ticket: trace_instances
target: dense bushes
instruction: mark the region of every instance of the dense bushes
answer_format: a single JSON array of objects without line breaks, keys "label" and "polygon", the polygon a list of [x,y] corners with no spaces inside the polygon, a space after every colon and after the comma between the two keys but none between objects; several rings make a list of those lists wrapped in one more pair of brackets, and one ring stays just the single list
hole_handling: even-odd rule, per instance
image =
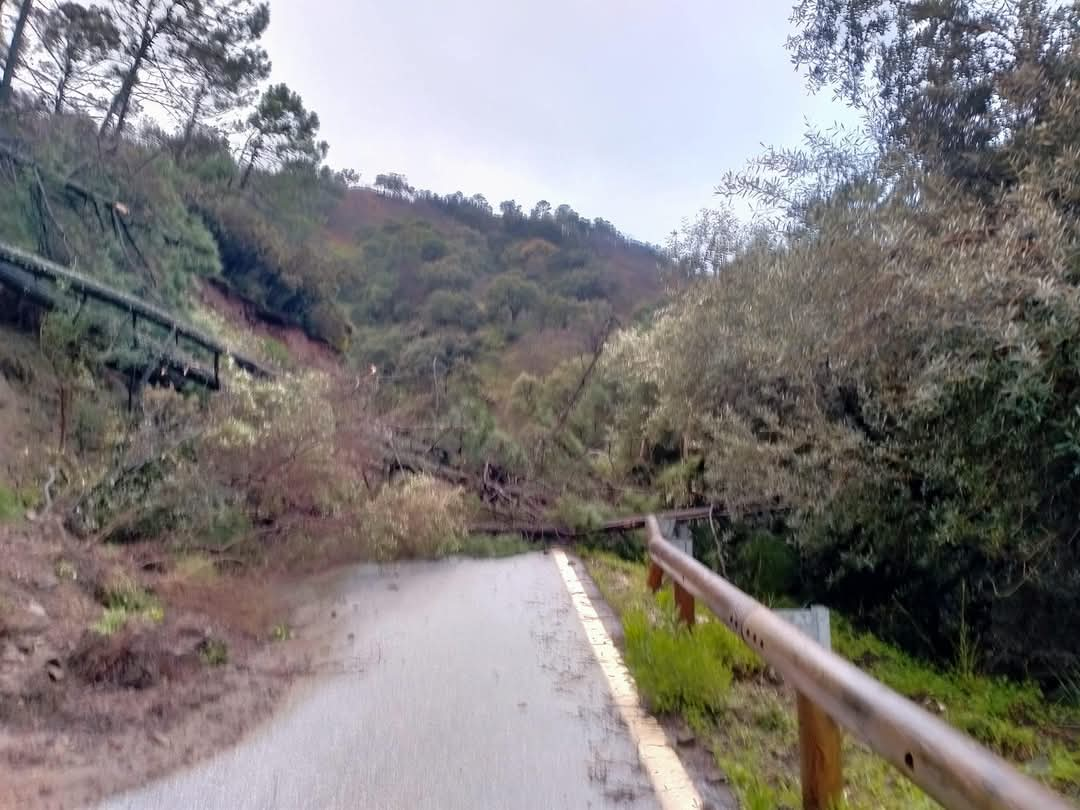
[{"label": "dense bushes", "polygon": [[410,475],[400,481],[384,487],[366,509],[363,518],[363,534],[368,547],[377,559],[410,559],[439,557],[458,551],[466,536],[463,491],[428,476]]},{"label": "dense bushes", "polygon": [[622,334],[606,368],[618,391],[621,457],[626,465],[674,431],[684,452],[702,457],[707,495],[737,507],[777,504],[793,507],[791,540],[801,553],[805,595],[846,609],[879,632],[938,660],[951,660],[961,644],[976,643],[981,667],[1049,679],[1080,664],[1077,587],[1077,396],[1080,392],[1080,300],[1074,284],[1076,247],[1068,220],[1031,185],[1004,192],[991,211],[948,186],[923,179],[918,208],[894,197],[870,206],[851,206],[845,196],[817,210],[813,228],[789,235],[783,245],[750,246],[717,278],[697,282],[651,325]]}]

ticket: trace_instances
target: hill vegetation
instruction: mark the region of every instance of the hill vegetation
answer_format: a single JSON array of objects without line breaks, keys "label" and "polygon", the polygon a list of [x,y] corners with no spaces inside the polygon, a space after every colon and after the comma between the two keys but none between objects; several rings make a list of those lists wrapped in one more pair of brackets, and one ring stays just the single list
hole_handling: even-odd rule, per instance
[{"label": "hill vegetation", "polygon": [[[265,85],[269,65],[259,42],[269,14],[264,4],[146,0],[116,14],[68,3],[13,23],[0,98],[0,238],[171,308],[285,372],[266,384],[235,375],[220,397],[158,389],[139,396],[130,415],[118,407],[123,377],[148,366],[162,334],[133,346],[126,321],[77,302],[44,317],[3,292],[0,313],[7,324],[38,335],[39,357],[12,341],[0,348],[1,381],[33,406],[9,434],[25,460],[0,468],[0,516],[12,518],[40,504],[45,479],[76,531],[113,543],[145,543],[249,563],[441,554],[468,546],[467,520],[482,513],[592,525],[608,512],[723,503],[737,519],[697,532],[697,555],[760,596],[822,602],[939,670],[1010,676],[1073,701],[1080,678],[1080,232],[1080,168],[1074,140],[1080,120],[1080,9],[1063,3],[993,4],[964,0],[798,2],[789,47],[812,87],[838,92],[864,119],[855,131],[808,132],[801,148],[769,150],[720,182],[719,195],[750,197],[766,215],[744,224],[723,206],[684,223],[663,251],[621,235],[612,223],[540,200],[533,206],[418,190],[400,173],[379,174],[365,187],[354,170],[328,168],[317,115],[286,84]],[[433,470],[473,491],[466,497],[446,482],[396,475]]]},{"label": "hill vegetation", "polygon": [[675,458],[678,464],[647,467],[655,483],[676,475],[678,501],[713,500],[744,508],[766,500],[791,510],[780,522],[743,528],[717,541],[703,535],[700,548],[722,570],[746,555],[781,566],[780,580],[801,600],[820,600],[920,656],[986,671],[1035,678],[1052,691],[1074,681],[1080,664],[1077,396],[1078,297],[1077,72],[1080,67],[1080,17],[1072,3],[874,2],[798,3],[790,49],[813,85],[839,91],[865,118],[862,130],[809,134],[801,149],[771,150],[722,181],[719,193],[750,196],[772,215],[746,229],[725,212],[710,212],[672,237],[677,265],[693,282],[652,321],[621,334],[605,368],[617,391],[616,433],[624,468],[644,459]]},{"label": "hill vegetation", "polygon": [[[329,169],[318,117],[285,83],[263,86],[269,63],[259,44],[269,14],[264,4],[148,2],[136,9],[87,8],[74,3],[34,10],[11,41],[0,143],[0,191],[10,202],[0,214],[0,239],[157,303],[287,374],[265,388],[236,383],[224,400],[181,403],[153,392],[135,397],[133,415],[116,413],[120,386],[145,377],[169,336],[148,326],[135,335],[125,319],[77,298],[44,318],[7,291],[1,309],[7,323],[37,332],[50,366],[49,382],[11,375],[51,441],[5,474],[5,492],[34,492],[56,467],[55,495],[77,511],[70,525],[112,539],[197,538],[212,525],[248,539],[301,533],[289,519],[303,514],[306,531],[333,535],[382,483],[389,436],[396,465],[415,470],[446,461],[470,475],[512,485],[554,464],[572,468],[585,454],[570,408],[607,335],[664,296],[664,257],[657,248],[626,238],[609,222],[541,201],[528,210],[511,200],[494,209],[482,196],[416,191],[401,174],[380,174],[365,188],[354,171]],[[282,459],[271,447],[284,448],[292,468],[254,463],[259,454]],[[167,450],[146,480],[150,450]],[[297,407],[327,416],[299,424]],[[328,373],[329,379],[296,374],[306,368]],[[240,435],[252,456],[236,456]],[[559,498],[556,490],[537,501],[549,506]]]}]

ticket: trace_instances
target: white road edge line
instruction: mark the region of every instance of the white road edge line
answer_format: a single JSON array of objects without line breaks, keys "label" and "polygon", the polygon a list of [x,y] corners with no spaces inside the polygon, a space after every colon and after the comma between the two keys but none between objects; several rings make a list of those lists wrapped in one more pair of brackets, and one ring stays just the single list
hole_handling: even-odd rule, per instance
[{"label": "white road edge line", "polygon": [[640,761],[647,773],[663,810],[700,810],[704,805],[701,797],[674,750],[670,746],[662,728],[641,706],[637,690],[616,646],[595,609],[581,581],[566,555],[561,549],[554,549],[552,554],[596,658],[605,676],[614,700],[637,748]]}]

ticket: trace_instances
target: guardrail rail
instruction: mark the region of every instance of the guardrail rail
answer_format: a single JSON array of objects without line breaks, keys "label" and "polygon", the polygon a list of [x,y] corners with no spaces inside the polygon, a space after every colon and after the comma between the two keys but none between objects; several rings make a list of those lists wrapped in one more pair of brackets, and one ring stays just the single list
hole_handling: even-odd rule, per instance
[{"label": "guardrail rail", "polygon": [[1021,772],[1000,757],[835,654],[809,639],[796,627],[667,541],[653,515],[646,520],[650,565],[647,584],[656,591],[666,575],[672,582],[681,619],[693,626],[697,598],[783,677],[797,693],[802,798],[804,810],[828,810],[843,798],[841,728],[846,729],[949,810],[1077,810],[1073,804]]}]

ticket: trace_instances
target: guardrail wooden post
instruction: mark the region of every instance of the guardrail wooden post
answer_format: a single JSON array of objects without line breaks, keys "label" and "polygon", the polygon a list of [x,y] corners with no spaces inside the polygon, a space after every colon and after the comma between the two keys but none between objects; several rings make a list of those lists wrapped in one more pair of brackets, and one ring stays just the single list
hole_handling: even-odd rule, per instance
[{"label": "guardrail wooden post", "polygon": [[690,628],[693,628],[695,621],[695,604],[693,595],[682,586],[678,581],[674,581],[673,585],[675,601],[679,610],[680,620]]},{"label": "guardrail wooden post", "polygon": [[841,745],[842,739],[840,730],[831,718],[801,693],[797,693],[797,710],[799,733],[801,784],[804,810],[830,810],[837,805],[842,796],[843,788]]},{"label": "guardrail wooden post", "polygon": [[647,584],[650,590],[654,593],[658,591],[662,585],[663,575],[663,569],[655,562],[651,562],[648,573]]}]

